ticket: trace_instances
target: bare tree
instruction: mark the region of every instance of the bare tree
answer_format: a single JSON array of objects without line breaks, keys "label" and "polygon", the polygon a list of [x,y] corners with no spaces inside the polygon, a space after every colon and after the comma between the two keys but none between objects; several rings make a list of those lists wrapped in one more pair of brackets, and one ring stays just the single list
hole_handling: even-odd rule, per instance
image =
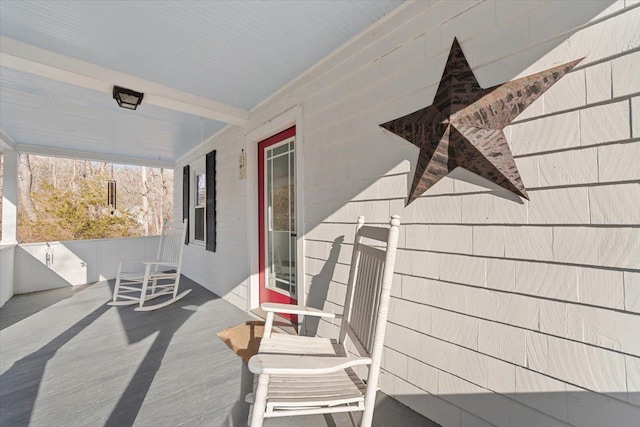
[{"label": "bare tree", "polygon": [[[88,188],[96,189],[93,193],[95,207],[91,208],[95,214],[107,206],[107,183],[110,178],[118,182],[118,211],[122,214],[136,219],[136,228],[141,235],[154,235],[159,233],[164,222],[172,217],[172,205],[171,190],[173,183],[172,171],[155,168],[111,164],[73,159],[41,157],[31,155],[23,158],[19,169],[20,201],[21,216],[28,221],[23,221],[18,231],[21,241],[26,242],[44,238],[48,233],[30,226],[34,217],[39,224],[47,221],[51,207],[42,203],[53,201],[45,195],[53,191],[57,194],[66,191],[70,193],[69,197],[80,197],[80,193]],[[104,190],[104,198],[99,194]]]},{"label": "bare tree", "polygon": [[22,205],[21,208],[29,221],[34,221],[37,217],[33,201],[31,196],[33,183],[33,172],[29,154],[20,154],[20,164],[18,176],[19,197]]},{"label": "bare tree", "polygon": [[53,157],[49,157],[49,166],[51,170],[51,181],[55,188],[56,187],[58,186],[57,169],[56,167],[58,163]]},{"label": "bare tree", "polygon": [[141,187],[142,199],[143,223],[143,232],[145,236],[149,236],[149,220],[148,222],[149,214],[149,204],[148,197],[149,189],[147,179],[147,168],[141,165]]}]

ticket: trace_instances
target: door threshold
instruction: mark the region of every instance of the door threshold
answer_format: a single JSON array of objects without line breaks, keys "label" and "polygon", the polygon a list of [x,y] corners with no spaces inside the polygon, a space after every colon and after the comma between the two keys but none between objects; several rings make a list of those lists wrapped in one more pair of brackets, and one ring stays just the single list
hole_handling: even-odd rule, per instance
[{"label": "door threshold", "polygon": [[[274,329],[278,330],[279,332],[291,335],[298,335],[296,327],[289,319],[285,318],[280,315],[276,313],[275,316],[273,325]],[[265,321],[266,317],[266,312],[258,307],[258,308],[251,310],[249,313],[255,317]]]}]

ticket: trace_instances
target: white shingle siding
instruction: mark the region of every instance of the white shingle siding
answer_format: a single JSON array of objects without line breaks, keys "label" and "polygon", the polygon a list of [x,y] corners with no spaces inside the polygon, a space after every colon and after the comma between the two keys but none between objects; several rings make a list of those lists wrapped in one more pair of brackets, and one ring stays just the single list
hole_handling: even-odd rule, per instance
[{"label": "white shingle siding", "polygon": [[[400,214],[403,220],[381,382],[383,391],[444,426],[501,426],[632,425],[640,419],[640,155],[640,32],[640,9],[635,2],[513,2],[507,1],[412,2],[359,36],[253,110],[248,126],[227,129],[181,162],[176,170],[214,147],[218,152],[218,250],[215,254],[189,247],[184,265],[185,273],[240,307],[246,309],[248,276],[247,215],[248,180],[238,180],[237,157],[245,143],[245,134],[297,104],[302,104],[304,129],[305,239],[306,290],[309,304],[340,312],[344,301],[356,217],[364,214],[369,222],[384,223],[390,214]],[[487,87],[585,56],[584,62],[540,98],[505,131],[532,201],[518,204],[505,192],[451,177],[444,178],[406,209],[403,204],[415,170],[417,148],[380,129],[378,124],[429,105],[435,93],[454,34],[458,39],[482,87]],[[337,322],[319,321],[318,334],[336,334]],[[181,173],[176,173],[176,216],[181,205]],[[332,246],[339,236],[345,236],[337,254],[332,254]],[[335,266],[326,263],[331,254],[338,258]]]}]

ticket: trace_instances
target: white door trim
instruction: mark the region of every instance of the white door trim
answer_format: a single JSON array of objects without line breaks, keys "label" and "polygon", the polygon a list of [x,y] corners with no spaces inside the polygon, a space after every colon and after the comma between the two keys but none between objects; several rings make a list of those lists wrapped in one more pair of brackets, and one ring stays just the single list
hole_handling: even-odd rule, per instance
[{"label": "white door trim", "polygon": [[250,131],[245,137],[245,144],[247,155],[247,241],[249,253],[250,269],[248,288],[247,309],[252,310],[259,307],[259,268],[258,217],[258,143],[265,139],[291,127],[296,125],[296,225],[297,235],[296,248],[297,252],[296,273],[299,282],[297,286],[297,303],[305,306],[306,300],[304,234],[304,172],[303,163],[304,151],[303,147],[304,137],[302,115],[302,105],[297,105]]}]

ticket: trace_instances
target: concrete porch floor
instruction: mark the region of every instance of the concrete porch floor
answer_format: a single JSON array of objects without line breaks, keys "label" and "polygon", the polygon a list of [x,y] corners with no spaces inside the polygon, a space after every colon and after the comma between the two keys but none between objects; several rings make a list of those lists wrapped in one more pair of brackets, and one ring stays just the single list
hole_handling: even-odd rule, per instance
[{"label": "concrete porch floor", "polygon": [[[100,282],[95,284],[15,296],[0,311],[0,425],[5,426],[180,426],[246,426],[249,407],[243,400],[252,387],[252,376],[243,362],[216,336],[217,332],[250,319],[248,314],[184,277],[180,287],[194,289],[186,298],[170,306],[154,312],[135,312],[132,307],[112,307],[105,305],[111,295],[113,282]],[[373,422],[375,426],[436,426],[432,422],[380,392]],[[283,418],[268,420],[264,426],[351,426],[346,415]]]}]

